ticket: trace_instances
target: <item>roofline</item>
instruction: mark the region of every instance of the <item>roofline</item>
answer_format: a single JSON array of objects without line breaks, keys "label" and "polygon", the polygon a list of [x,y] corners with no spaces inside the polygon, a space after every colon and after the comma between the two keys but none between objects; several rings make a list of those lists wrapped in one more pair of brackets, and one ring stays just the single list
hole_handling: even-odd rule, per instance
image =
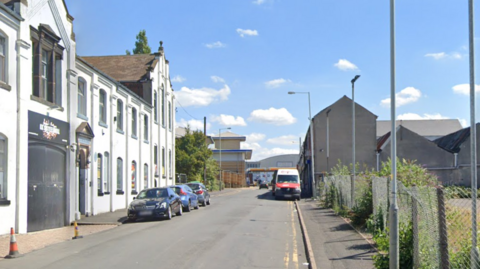
[{"label": "roofline", "polygon": [[114,83],[118,87],[132,95],[132,97],[143,103],[149,107],[149,108],[153,108],[153,106],[146,101],[142,98],[141,98],[135,93],[110,76],[106,74],[102,71],[90,64],[80,57],[81,56],[76,55],[76,59],[78,60],[90,68],[99,73]]}]

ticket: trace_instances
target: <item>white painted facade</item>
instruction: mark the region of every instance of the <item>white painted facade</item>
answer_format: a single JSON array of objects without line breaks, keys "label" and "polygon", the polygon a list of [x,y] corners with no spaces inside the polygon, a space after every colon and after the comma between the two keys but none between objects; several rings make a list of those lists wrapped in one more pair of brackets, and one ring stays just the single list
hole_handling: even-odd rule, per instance
[{"label": "white painted facade", "polygon": [[[155,107],[107,75],[76,56],[76,46],[72,29],[72,20],[62,0],[19,0],[11,8],[0,3],[0,36],[5,38],[6,77],[0,83],[0,143],[5,143],[5,152],[0,151],[0,157],[5,156],[4,165],[0,164],[0,184],[6,191],[0,191],[0,234],[7,234],[13,226],[16,232],[25,233],[33,229],[28,225],[33,219],[29,202],[29,192],[38,191],[39,186],[33,185],[29,179],[33,176],[28,164],[34,162],[31,145],[38,145],[41,150],[55,148],[65,165],[57,170],[65,172],[51,174],[59,183],[57,189],[64,190],[63,220],[57,226],[67,225],[76,219],[126,208],[136,192],[148,187],[172,185],[175,180],[174,94],[171,87],[168,62],[163,53],[157,53],[158,62],[151,74],[152,82],[152,94],[157,93],[157,121],[153,120]],[[36,31],[42,27],[60,38],[57,45],[63,48],[60,60],[55,58],[54,63],[61,62],[54,69],[52,79],[60,88],[62,93],[55,92],[54,101],[50,102],[36,96],[34,82],[39,79],[32,76],[35,43],[32,38],[31,27]],[[62,122],[69,125],[68,136],[58,143],[52,144],[33,133],[29,121],[31,112],[54,122]],[[84,212],[80,212],[79,161],[80,144],[77,128],[86,124],[94,135],[89,146],[89,156],[85,156],[89,167],[85,171]],[[78,98],[79,79],[85,84],[86,108],[85,113],[79,113]],[[132,134],[132,109],[137,112],[137,137]],[[119,101],[122,105],[122,129],[118,129],[117,109]],[[104,100],[105,121],[100,120],[100,95],[107,97]],[[136,183],[132,184],[132,162],[136,163]],[[157,149],[157,174],[154,163],[155,149]],[[117,169],[117,160],[121,160],[122,169]],[[147,119],[148,131],[145,137],[145,119]],[[54,49],[50,57],[57,57]]]}]

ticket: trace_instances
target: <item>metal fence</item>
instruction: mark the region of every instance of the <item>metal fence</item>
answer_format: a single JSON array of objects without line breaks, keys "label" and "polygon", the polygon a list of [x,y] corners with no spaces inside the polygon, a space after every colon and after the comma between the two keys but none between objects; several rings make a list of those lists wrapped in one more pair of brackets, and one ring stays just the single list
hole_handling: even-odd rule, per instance
[{"label": "metal fence", "polygon": [[[401,182],[397,182],[397,199],[399,219],[400,240],[407,240],[405,234],[409,233],[413,237],[408,243],[413,250],[412,257],[413,268],[480,268],[478,260],[478,245],[472,248],[472,233],[473,227],[472,222],[478,223],[478,210],[472,215],[472,208],[471,189],[459,187],[436,187],[418,186],[406,187]],[[377,177],[357,176],[355,182],[355,192],[351,192],[352,176],[332,176],[325,177],[319,188],[320,199],[330,201],[328,206],[340,210],[347,210],[359,205],[361,199],[365,199],[367,193],[371,190],[371,198],[373,218],[388,236],[388,212],[390,204],[390,179]]]}]

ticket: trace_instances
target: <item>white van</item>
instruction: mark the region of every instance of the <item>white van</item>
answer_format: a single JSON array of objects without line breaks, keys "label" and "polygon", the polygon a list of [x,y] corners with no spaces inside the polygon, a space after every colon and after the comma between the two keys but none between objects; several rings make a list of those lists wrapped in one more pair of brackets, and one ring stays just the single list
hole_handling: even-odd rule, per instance
[{"label": "white van", "polygon": [[284,198],[295,199],[299,200],[301,196],[300,179],[298,171],[296,168],[281,168],[274,172],[272,183],[272,195],[275,196],[275,199]]}]

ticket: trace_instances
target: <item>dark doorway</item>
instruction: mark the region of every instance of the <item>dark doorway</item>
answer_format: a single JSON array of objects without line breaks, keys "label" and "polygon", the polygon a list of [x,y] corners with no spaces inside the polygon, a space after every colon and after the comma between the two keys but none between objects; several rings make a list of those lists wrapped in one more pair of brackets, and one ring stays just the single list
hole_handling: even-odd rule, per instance
[{"label": "dark doorway", "polygon": [[30,142],[28,152],[28,202],[27,231],[30,232],[60,227],[65,226],[66,196],[65,184],[66,180],[66,152],[62,148],[45,144],[44,143]]},{"label": "dark doorway", "polygon": [[88,188],[87,187],[87,172],[88,172],[86,160],[86,149],[82,147],[81,147],[79,151],[79,209],[78,209],[82,216],[86,214],[86,197],[87,197],[86,193]]}]

